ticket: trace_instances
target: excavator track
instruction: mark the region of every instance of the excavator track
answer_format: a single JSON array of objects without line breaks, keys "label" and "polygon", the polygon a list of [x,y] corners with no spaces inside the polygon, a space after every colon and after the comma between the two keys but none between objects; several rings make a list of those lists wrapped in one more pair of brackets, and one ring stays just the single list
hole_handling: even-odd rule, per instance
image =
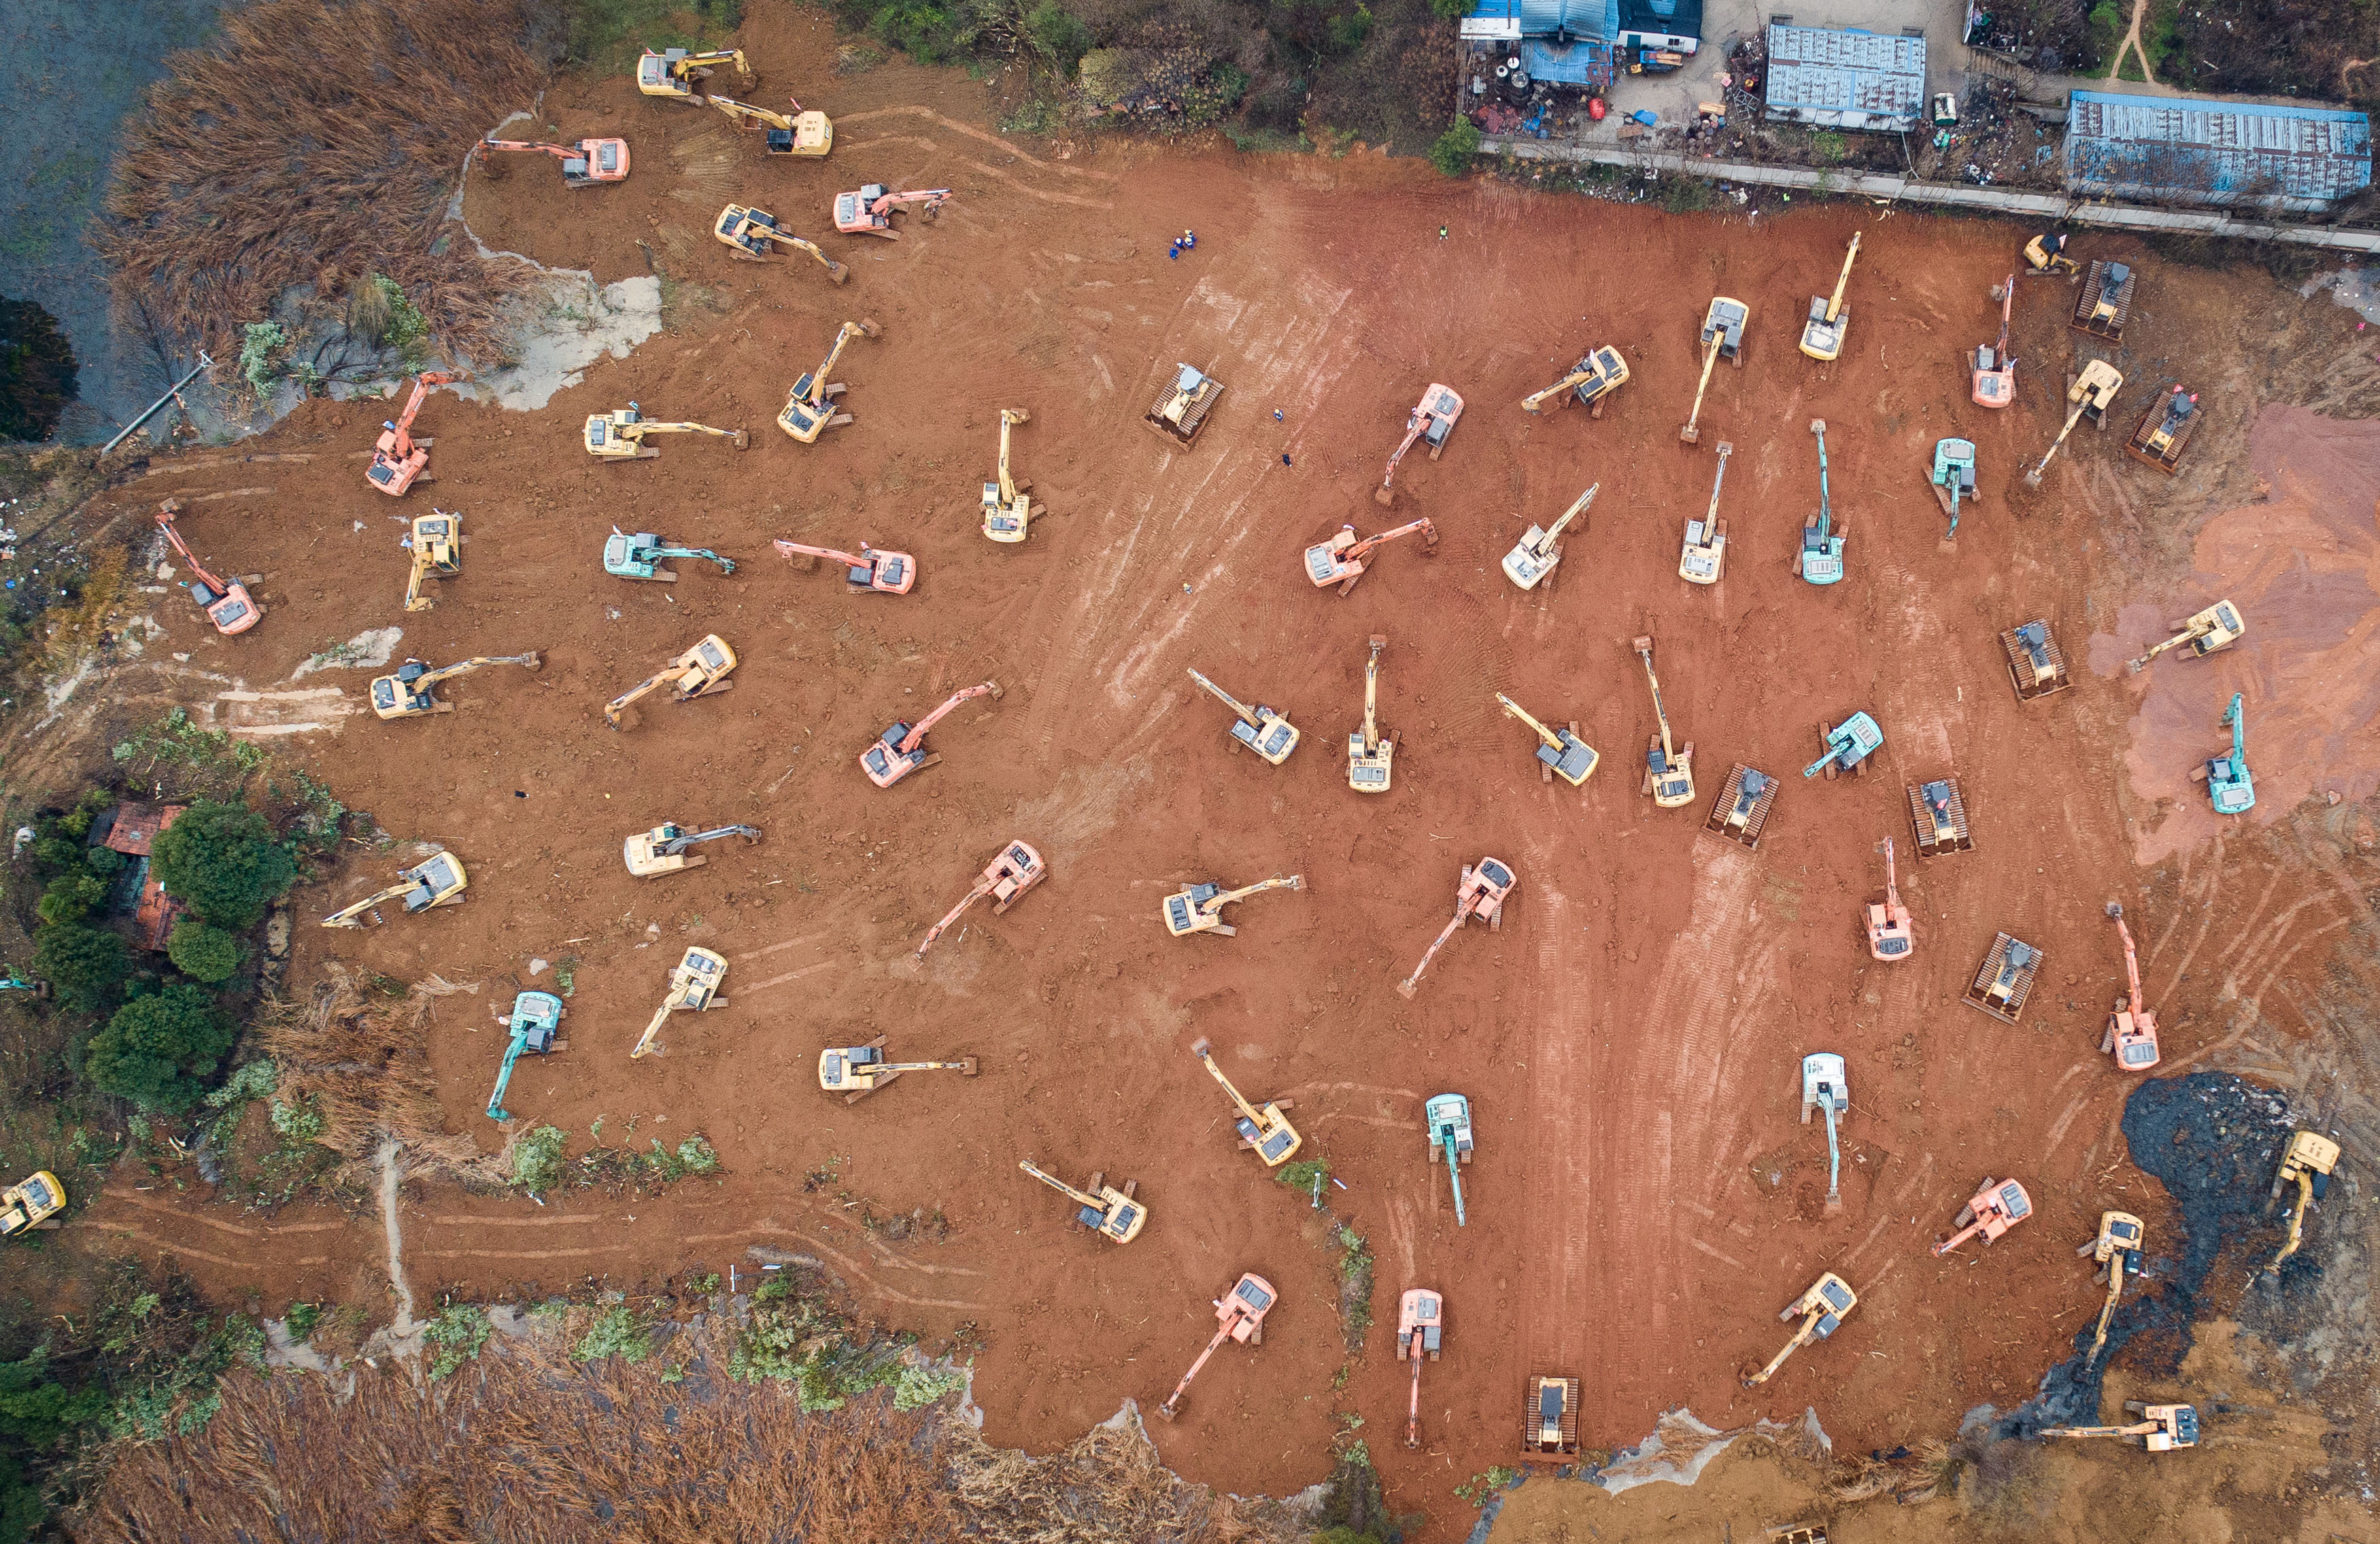
[{"label": "excavator track", "polygon": [[1939,831],[1924,797],[1924,784],[1905,784],[1916,849],[1923,857],[1973,850],[1973,846],[1961,788],[1955,775],[1934,780],[1949,784],[1949,832]]},{"label": "excavator track", "polygon": [[2091,264],[2070,324],[2071,329],[2114,342],[2119,341],[2131,311],[2133,293],[2138,282],[2138,269],[2134,270],[2112,321],[2093,322],[2091,318],[2100,300],[2106,274],[2110,265],[2107,261],[2095,261]]},{"label": "excavator track", "polygon": [[2021,701],[2036,700],[2067,689],[2072,685],[2068,664],[2045,618],[2020,626],[2041,626],[2045,634],[2045,649],[2052,672],[2048,681],[2038,680],[2033,660],[2016,627],[2005,630],[1999,634],[2015,694]]},{"label": "excavator track", "polygon": [[2031,963],[2017,970],[2010,989],[2003,997],[1996,997],[1992,992],[2012,947],[2021,942],[2005,932],[1998,933],[1963,999],[1969,1004],[2010,1026],[2017,1024],[2045,956],[2035,950]]},{"label": "excavator track", "polygon": [[1705,831],[1755,850],[1776,797],[1778,783],[1771,777],[1741,825],[1734,823],[1731,819],[1745,774],[1755,770],[1740,762],[1732,767],[1706,820]]}]

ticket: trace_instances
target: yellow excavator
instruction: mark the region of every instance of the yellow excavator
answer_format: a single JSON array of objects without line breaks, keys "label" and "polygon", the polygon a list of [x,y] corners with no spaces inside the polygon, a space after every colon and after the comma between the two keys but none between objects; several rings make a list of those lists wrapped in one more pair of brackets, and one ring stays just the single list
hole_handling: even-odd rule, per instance
[{"label": "yellow excavator", "polygon": [[1693,803],[1696,796],[1691,767],[1694,747],[1689,740],[1681,751],[1674,747],[1653,663],[1654,639],[1649,636],[1637,636],[1631,644],[1644,663],[1655,703],[1658,733],[1649,740],[1641,791],[1653,796],[1658,808],[1675,808]]},{"label": "yellow excavator", "polygon": [[1558,731],[1535,719],[1508,696],[1500,692],[1494,695],[1507,715],[1518,720],[1533,730],[1542,743],[1535,750],[1542,783],[1549,783],[1556,774],[1573,786],[1581,786],[1599,764],[1599,754],[1578,736],[1575,720],[1565,729]]},{"label": "yellow excavator", "polygon": [[1790,1319],[1798,1313],[1803,1316],[1801,1327],[1763,1369],[1742,1380],[1742,1387],[1749,1388],[1767,1382],[1791,1356],[1803,1346],[1829,1337],[1857,1304],[1857,1295],[1844,1279],[1831,1271],[1823,1273],[1817,1281],[1778,1316],[1780,1320]]},{"label": "yellow excavator", "polygon": [[2155,1453],[2196,1447],[2200,1438],[2200,1419],[2196,1407],[2188,1404],[2153,1405],[2131,1400],[2123,1404],[2125,1413],[2140,1417],[2134,1424],[2117,1426],[2056,1427],[2042,1429],[2037,1435],[2043,1438],[2118,1438]]},{"label": "yellow excavator", "polygon": [[833,399],[847,389],[844,383],[826,381],[850,340],[862,335],[873,338],[880,335],[880,327],[870,319],[843,322],[827,356],[816,371],[800,376],[790,391],[786,404],[776,421],[779,428],[799,444],[814,444],[827,429],[851,423],[852,415],[835,410]]},{"label": "yellow excavator", "polygon": [[709,95],[702,100],[728,116],[739,128],[766,130],[765,148],[767,154],[821,158],[830,152],[832,143],[832,125],[825,113],[803,110],[797,101],[792,101],[794,113],[791,116],[717,95]]},{"label": "yellow excavator", "polygon": [[395,884],[322,918],[322,927],[358,929],[383,923],[377,908],[389,902],[399,900],[406,914],[464,903],[468,881],[463,864],[452,853],[439,852],[415,867],[400,870]]},{"label": "yellow excavator", "polygon": [[1361,728],[1348,736],[1349,785],[1358,793],[1378,793],[1390,791],[1393,759],[1401,736],[1393,733],[1384,736],[1378,727],[1377,702],[1378,659],[1389,641],[1387,635],[1371,635],[1366,673],[1365,712]]},{"label": "yellow excavator", "polygon": [[678,100],[698,100],[702,94],[694,84],[712,75],[714,66],[730,65],[749,83],[758,82],[741,50],[693,52],[680,47],[661,51],[646,50],[638,62],[635,79],[642,94]]},{"label": "yellow excavator", "polygon": [[67,1204],[67,1191],[53,1173],[39,1170],[25,1180],[0,1192],[0,1237],[12,1237],[20,1233],[35,1229],[54,1230],[61,1225],[54,1219]]},{"label": "yellow excavator", "polygon": [[1534,590],[1540,582],[1550,582],[1563,554],[1559,538],[1573,520],[1584,517],[1592,505],[1599,490],[1599,482],[1591,486],[1547,529],[1531,523],[1518,543],[1503,558],[1501,567],[1506,576],[1524,590]]},{"label": "yellow excavator", "polygon": [[744,837],[748,844],[756,844],[763,837],[759,829],[744,823],[692,833],[674,822],[665,822],[649,831],[633,833],[624,840],[623,852],[625,865],[633,877],[654,877],[706,865],[706,855],[687,855],[690,848],[701,843],[735,836]]},{"label": "yellow excavator", "polygon": [[2119,1299],[2127,1274],[2139,1275],[2144,1243],[2144,1226],[2140,1217],[2111,1210],[2102,1213],[2096,1238],[2077,1247],[2076,1254],[2091,1256],[2101,1268],[2095,1280],[2106,1283],[2107,1295],[2085,1365],[2087,1370],[2105,1348],[2112,1318]]},{"label": "yellow excavator", "polygon": [[1748,308],[1743,302],[1719,296],[1711,300],[1700,330],[1700,341],[1704,356],[1701,374],[1689,420],[1679,432],[1680,441],[1692,445],[1699,443],[1699,410],[1716,361],[1723,353],[1736,368],[1742,368],[1742,347],[1748,321]]},{"label": "yellow excavator", "polygon": [[1275,889],[1303,890],[1302,875],[1275,875],[1268,880],[1227,892],[1212,882],[1196,883],[1167,897],[1161,905],[1161,918],[1171,936],[1178,938],[1210,931],[1228,937],[1235,936],[1236,929],[1222,921],[1222,907],[1233,902]]},{"label": "yellow excavator", "polygon": [[1273,767],[1281,765],[1297,745],[1301,734],[1286,717],[1262,703],[1242,703],[1194,667],[1186,672],[1197,685],[1229,707],[1235,716],[1229,729],[1234,752],[1244,745]]},{"label": "yellow excavator", "polygon": [[631,1052],[631,1059],[639,1059],[654,1052],[658,1036],[672,1012],[698,1012],[726,1004],[727,999],[717,992],[730,964],[725,957],[706,948],[690,947],[671,974],[665,997]]},{"label": "yellow excavator", "polygon": [[2203,657],[2236,644],[2246,631],[2243,614],[2227,599],[2185,619],[2168,624],[2171,637],[2127,663],[2128,672],[2137,674],[2161,654],[2183,645],[2189,645],[2194,656]]},{"label": "yellow excavator", "polygon": [[1548,387],[1522,400],[1524,410],[1536,415],[1549,401],[1557,409],[1573,399],[1589,407],[1591,418],[1601,419],[1605,400],[1631,379],[1629,368],[1617,348],[1602,346],[1592,348],[1565,377]]},{"label": "yellow excavator", "polygon": [[777,245],[805,251],[827,269],[831,279],[838,286],[846,282],[850,274],[846,267],[825,254],[815,243],[792,233],[790,228],[780,225],[771,213],[758,208],[730,203],[724,207],[714,225],[714,237],[731,249],[731,255],[737,261],[766,262],[775,261]]},{"label": "yellow excavator", "polygon": [[727,678],[739,663],[731,647],[718,635],[712,633],[670,662],[663,669],[605,705],[603,711],[607,721],[615,729],[624,727],[623,719],[628,709],[644,697],[667,687],[677,703],[733,689],[735,683]]},{"label": "yellow excavator", "polygon": [[2315,1201],[2324,1198],[2342,1151],[2338,1144],[2310,1130],[2293,1133],[2270,1193],[2267,1210],[2281,1198],[2286,1187],[2293,1183],[2297,1188],[2296,1203],[2291,1209],[2289,1234],[2285,1245],[2264,1272],[2265,1281],[2277,1283],[2282,1265],[2301,1247],[2304,1219]]},{"label": "yellow excavator", "polygon": [[1011,428],[1029,421],[1028,410],[1002,408],[1000,415],[1001,426],[996,480],[982,484],[983,533],[989,540],[1008,545],[1026,541],[1032,517],[1046,513],[1046,507],[1034,505],[1030,497],[1031,481],[1013,480],[1010,469]]},{"label": "yellow excavator", "polygon": [[1840,274],[1830,298],[1812,297],[1808,320],[1800,342],[1800,350],[1810,358],[1826,363],[1837,359],[1840,354],[1848,326],[1849,310],[1843,303],[1848,280],[1860,248],[1861,233],[1853,233]]},{"label": "yellow excavator", "polygon": [[432,610],[436,602],[420,594],[424,580],[431,577],[445,579],[459,577],[460,517],[435,509],[431,516],[414,518],[410,535],[400,543],[412,553],[412,564],[404,609],[408,613]]},{"label": "yellow excavator", "polygon": [[1253,1149],[1269,1168],[1277,1168],[1294,1155],[1301,1144],[1302,1139],[1282,1112],[1293,1105],[1289,1100],[1271,1100],[1259,1107],[1251,1104],[1232,1084],[1213,1059],[1209,1040],[1200,1037],[1191,1048],[1218,1084],[1221,1086],[1240,1113],[1234,1124],[1242,1144]]},{"label": "yellow excavator", "polygon": [[2061,234],[2043,233],[2032,238],[2023,249],[2027,274],[2033,276],[2065,275],[2079,276],[2082,268],[2077,261],[2062,254],[2068,237]]},{"label": "yellow excavator", "polygon": [[880,1036],[863,1046],[829,1048],[821,1052],[819,1065],[819,1084],[824,1091],[843,1093],[846,1105],[855,1105],[905,1073],[927,1070],[956,1070],[968,1078],[979,1076],[978,1058],[968,1056],[948,1060],[908,1063],[889,1063],[882,1050],[887,1039]]},{"label": "yellow excavator", "polygon": [[370,704],[377,716],[385,721],[452,712],[454,705],[436,699],[434,688],[439,682],[491,665],[516,664],[532,671],[541,668],[541,656],[537,650],[517,656],[475,657],[435,670],[418,659],[407,659],[395,673],[372,679],[370,688]]},{"label": "yellow excavator", "polygon": [[1136,1181],[1127,1181],[1121,1191],[1104,1185],[1104,1172],[1093,1173],[1087,1190],[1077,1189],[1038,1167],[1029,1159],[1020,1160],[1019,1169],[1075,1200],[1080,1206],[1074,1222],[1121,1245],[1133,1241],[1145,1227],[1148,1213],[1146,1206],[1136,1201]]},{"label": "yellow excavator", "polygon": [[2024,475],[2027,487],[2037,488],[2041,485],[2042,474],[2078,421],[2088,415],[2098,427],[2105,428],[2105,414],[2123,384],[2123,375],[2106,360],[2095,359],[2087,361],[2080,374],[2070,383],[2066,395],[2070,407],[2060,432],[2039,463]]},{"label": "yellow excavator", "polygon": [[583,444],[589,454],[610,463],[658,457],[660,450],[643,444],[647,437],[660,434],[694,433],[731,440],[738,452],[748,448],[748,436],[743,429],[724,430],[689,421],[650,422],[641,417],[638,404],[632,401],[625,409],[587,419]]}]

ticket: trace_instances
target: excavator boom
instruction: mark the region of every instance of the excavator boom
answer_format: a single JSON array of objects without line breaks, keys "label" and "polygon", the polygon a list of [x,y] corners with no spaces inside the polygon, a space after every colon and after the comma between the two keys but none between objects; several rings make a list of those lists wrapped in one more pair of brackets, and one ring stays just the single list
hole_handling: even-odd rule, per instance
[{"label": "excavator boom", "polygon": [[1278,888],[1302,889],[1302,875],[1277,876],[1213,896],[1200,907],[1201,911],[1213,912],[1232,902]]},{"label": "excavator boom", "polygon": [[959,690],[917,723],[899,743],[897,748],[904,756],[919,749],[928,730],[965,701],[983,695],[999,695],[1000,689],[996,683],[989,682]]},{"label": "excavator boom", "polygon": [[1257,727],[1258,720],[1254,708],[1238,700],[1196,669],[1189,669],[1187,673],[1202,687],[1228,707],[1239,718],[1252,727]]},{"label": "excavator boom", "polygon": [[1030,1159],[1019,1161],[1019,1169],[1087,1207],[1104,1210],[1106,1204],[1102,1198],[1075,1188],[1038,1167]]},{"label": "excavator boom", "polygon": [[686,833],[662,844],[656,850],[662,856],[675,856],[698,844],[732,836],[740,836],[758,841],[763,833],[757,828],[742,823],[697,833]]},{"label": "excavator boom", "polygon": [[1366,670],[1366,686],[1363,736],[1365,749],[1367,755],[1378,751],[1380,744],[1377,720],[1378,658],[1388,641],[1384,635],[1372,635]]},{"label": "excavator boom", "polygon": [[1654,700],[1665,760],[1674,760],[1675,753],[1670,730],[1661,699],[1658,681],[1654,668],[1652,640],[1649,636],[1636,638],[1633,645],[1645,666]]},{"label": "excavator boom", "polygon": [[169,542],[191,570],[192,574],[209,589],[218,594],[225,593],[229,588],[224,581],[203,567],[179,535],[175,523],[178,508],[177,505],[158,515],[157,522]]},{"label": "excavator boom", "polygon": [[1262,1113],[1245,1098],[1214,1061],[1206,1040],[1201,1039],[1193,1048],[1210,1075],[1225,1091],[1241,1113],[1251,1123],[1261,1125],[1263,1121]]},{"label": "excavator boom", "polygon": [[1861,234],[1855,232],[1850,243],[1845,261],[1825,312],[1824,320],[1831,323],[1840,317],[1850,274],[1859,250]]},{"label": "excavator boom", "polygon": [[914,957],[921,959],[943,932],[978,900],[990,894],[997,882],[993,875],[988,874],[979,878],[970,889],[932,928],[914,954]]},{"label": "excavator boom", "polygon": [[1558,751],[1564,748],[1560,736],[1524,710],[1504,693],[1495,693],[1498,701],[1502,705],[1507,714],[1519,720],[1531,728],[1548,748]]}]

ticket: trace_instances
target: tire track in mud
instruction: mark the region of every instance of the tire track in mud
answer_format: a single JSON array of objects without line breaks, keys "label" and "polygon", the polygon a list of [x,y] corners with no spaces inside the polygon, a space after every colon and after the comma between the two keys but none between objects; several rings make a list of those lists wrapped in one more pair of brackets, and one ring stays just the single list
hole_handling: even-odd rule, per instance
[{"label": "tire track in mud", "polygon": [[1572,1367],[1573,1327],[1593,1318],[1580,1297],[1592,1291],[1597,1239],[1592,1223],[1599,1204],[1595,1142],[1602,1112],[1594,1096],[1592,973],[1578,907],[1543,877],[1556,871],[1557,854],[1551,842],[1531,842],[1527,860],[1538,941],[1528,1016],[1535,1028],[1528,1054],[1526,1131],[1527,1259],[1546,1263],[1529,1304],[1524,1343],[1535,1356],[1559,1355],[1561,1367]]}]

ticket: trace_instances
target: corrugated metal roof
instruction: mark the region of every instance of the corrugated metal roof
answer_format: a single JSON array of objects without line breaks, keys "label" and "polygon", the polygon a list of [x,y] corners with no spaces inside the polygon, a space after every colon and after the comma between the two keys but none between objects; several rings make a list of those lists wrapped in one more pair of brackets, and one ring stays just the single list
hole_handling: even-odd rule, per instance
[{"label": "corrugated metal roof", "polygon": [[2372,137],[2367,115],[2336,109],[2235,103],[2189,97],[2149,97],[2073,91],[2062,155],[2070,191],[2186,203],[2251,203],[2287,209],[2313,210],[2368,188],[2372,181]]},{"label": "corrugated metal roof", "polygon": [[1464,36],[1496,35],[1473,23],[1517,25],[1519,37],[1549,37],[1564,32],[1582,40],[1610,42],[1619,31],[1619,0],[1480,0],[1463,29]]},{"label": "corrugated metal roof", "polygon": [[1925,38],[1872,33],[1862,30],[1832,30],[1772,23],[1768,30],[1768,60],[1765,96],[1769,117],[1840,128],[1907,131],[1917,128],[1925,107],[1926,51]]}]

